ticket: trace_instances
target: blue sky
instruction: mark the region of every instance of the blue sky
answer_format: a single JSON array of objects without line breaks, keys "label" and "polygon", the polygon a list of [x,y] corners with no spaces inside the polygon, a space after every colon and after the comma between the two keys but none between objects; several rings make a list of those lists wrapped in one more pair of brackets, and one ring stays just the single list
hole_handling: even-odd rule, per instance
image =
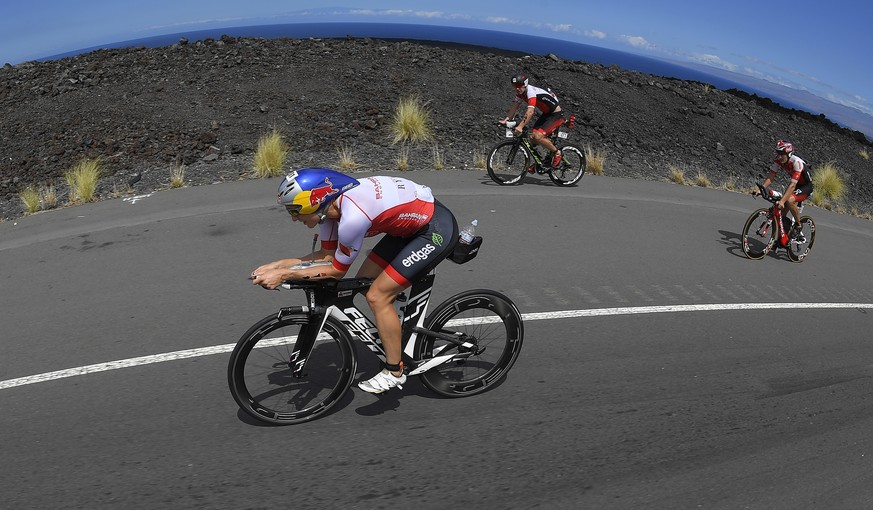
[{"label": "blue sky", "polygon": [[870,52],[873,47],[873,4],[855,0],[774,2],[767,0],[738,0],[720,3],[695,0],[615,0],[599,1],[577,0],[368,0],[364,1],[188,0],[125,2],[114,0],[3,0],[0,10],[0,63],[18,63],[85,48],[157,35],[214,28],[263,24],[350,21],[420,23],[480,28],[556,38],[665,59],[704,64],[799,89],[873,115],[873,77]]}]

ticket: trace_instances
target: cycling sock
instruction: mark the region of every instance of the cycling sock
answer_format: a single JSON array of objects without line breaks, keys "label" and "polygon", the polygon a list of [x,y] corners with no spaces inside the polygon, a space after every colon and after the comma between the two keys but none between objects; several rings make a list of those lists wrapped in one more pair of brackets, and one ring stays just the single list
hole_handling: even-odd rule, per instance
[{"label": "cycling sock", "polygon": [[386,362],[384,365],[387,370],[393,374],[395,372],[402,372],[404,366],[403,361],[398,362],[400,363],[394,364],[390,364]]}]

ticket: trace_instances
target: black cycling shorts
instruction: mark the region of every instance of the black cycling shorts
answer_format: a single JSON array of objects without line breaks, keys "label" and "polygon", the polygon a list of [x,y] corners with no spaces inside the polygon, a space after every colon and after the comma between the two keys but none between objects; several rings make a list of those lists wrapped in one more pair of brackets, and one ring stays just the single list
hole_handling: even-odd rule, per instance
[{"label": "black cycling shorts", "polygon": [[796,187],[793,193],[796,203],[801,203],[812,194],[813,190],[813,182],[808,182],[801,186]]},{"label": "black cycling shorts", "polygon": [[531,130],[533,131],[540,130],[546,135],[550,134],[558,128],[564,121],[563,110],[556,112],[552,112],[548,114],[544,114],[540,115],[536,122],[532,125]]},{"label": "black cycling shorts", "polygon": [[451,255],[458,240],[459,229],[455,218],[451,212],[438,201],[434,199],[434,212],[430,221],[411,237],[402,237],[387,235],[380,239],[367,257],[384,269],[395,282],[404,287],[409,287],[417,276],[427,274],[442,260]]}]

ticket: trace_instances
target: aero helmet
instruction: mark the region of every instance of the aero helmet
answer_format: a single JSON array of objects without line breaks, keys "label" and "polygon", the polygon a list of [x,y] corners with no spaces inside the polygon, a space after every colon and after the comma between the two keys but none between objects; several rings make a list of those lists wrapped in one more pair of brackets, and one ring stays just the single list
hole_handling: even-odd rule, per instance
[{"label": "aero helmet", "polygon": [[788,142],[782,141],[784,140],[779,140],[776,145],[776,152],[785,154],[790,156],[794,153],[794,148],[792,144]]},{"label": "aero helmet", "polygon": [[514,86],[528,86],[528,78],[524,72],[520,71],[512,76],[511,81]]},{"label": "aero helmet", "polygon": [[304,214],[310,214],[323,211],[328,205],[343,193],[359,185],[359,181],[335,170],[323,168],[305,168],[292,172],[283,179],[278,188],[277,202],[281,205],[285,206],[289,213]]}]

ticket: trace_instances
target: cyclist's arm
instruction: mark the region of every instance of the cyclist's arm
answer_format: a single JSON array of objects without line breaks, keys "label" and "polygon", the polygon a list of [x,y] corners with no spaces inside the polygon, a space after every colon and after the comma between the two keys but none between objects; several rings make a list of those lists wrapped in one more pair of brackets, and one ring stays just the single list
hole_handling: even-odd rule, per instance
[{"label": "cyclist's arm", "polygon": [[[282,272],[282,281],[296,279],[325,279],[327,278],[340,279],[344,277],[347,271],[337,269],[332,263],[330,264],[306,267],[302,269],[288,269]],[[325,257],[316,261],[320,261],[333,262],[333,257],[331,253]]]},{"label": "cyclist's arm", "polygon": [[784,207],[785,204],[789,197],[793,195],[796,185],[798,181],[794,179],[792,179],[789,184],[783,196],[779,202],[779,207]]},{"label": "cyclist's arm", "polygon": [[500,121],[501,124],[505,124],[508,121],[512,119],[515,115],[519,105],[518,101],[512,103],[512,105],[508,111],[505,118]]},{"label": "cyclist's arm", "polygon": [[[777,174],[778,167],[775,168],[771,167],[770,172],[770,173],[763,183],[762,183],[765,188],[772,184],[772,183],[775,178]],[[772,166],[775,166],[775,162],[774,165]]]},{"label": "cyclist's arm", "polygon": [[535,110],[535,106],[532,104],[528,104],[526,110],[522,119],[516,127],[516,130],[520,132],[530,121],[534,114]]},{"label": "cyclist's arm", "polygon": [[309,267],[302,269],[290,269],[303,262],[317,262],[324,261],[333,262],[333,252],[323,248],[300,258],[283,259],[260,266],[253,271],[251,276],[254,284],[271,289],[278,288],[285,280],[311,278],[342,278],[346,272],[337,270],[331,265],[322,265]]}]

